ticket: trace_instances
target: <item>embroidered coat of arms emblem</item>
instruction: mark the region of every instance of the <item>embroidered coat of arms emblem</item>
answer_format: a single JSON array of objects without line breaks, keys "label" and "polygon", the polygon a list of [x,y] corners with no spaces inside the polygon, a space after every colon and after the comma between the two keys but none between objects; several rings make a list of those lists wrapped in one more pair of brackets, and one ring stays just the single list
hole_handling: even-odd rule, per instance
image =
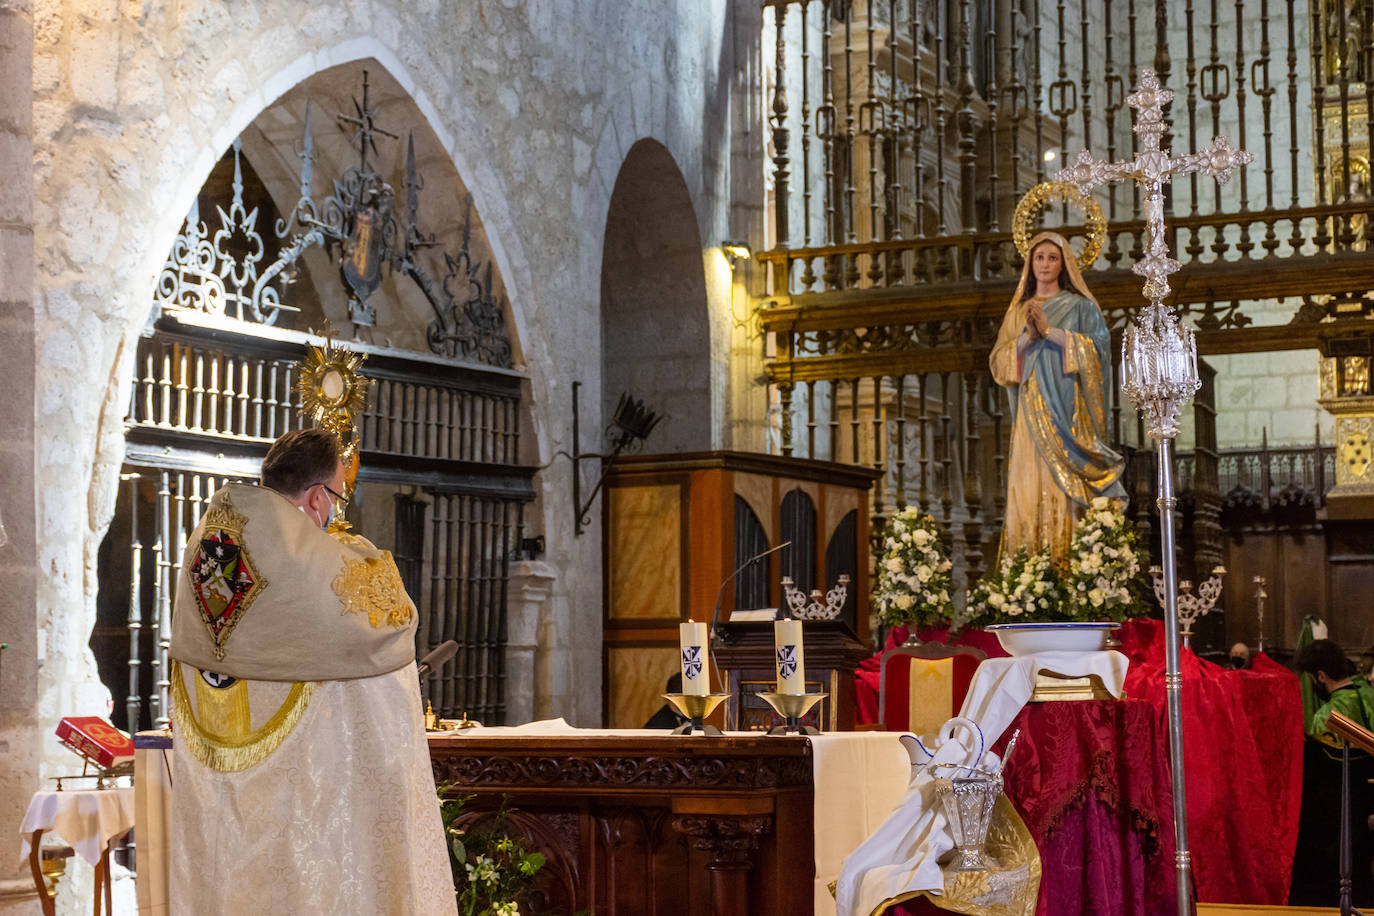
[{"label": "embroidered coat of arms emblem", "polygon": [[797,651],[795,645],[785,645],[777,648],[777,668],[780,678],[790,678],[797,672]]},{"label": "embroidered coat of arms emblem", "polygon": [[186,571],[198,610],[214,644],[215,657],[222,660],[225,655],[225,645],[238,622],[267,584],[254,566],[243,538],[243,530],[248,518],[235,513],[226,492],[218,506],[212,507],[206,515],[202,537]]},{"label": "embroidered coat of arms emblem", "polygon": [[686,646],[682,650],[682,664],[683,674],[686,679],[694,679],[700,676],[702,669],[702,663],[701,646]]}]

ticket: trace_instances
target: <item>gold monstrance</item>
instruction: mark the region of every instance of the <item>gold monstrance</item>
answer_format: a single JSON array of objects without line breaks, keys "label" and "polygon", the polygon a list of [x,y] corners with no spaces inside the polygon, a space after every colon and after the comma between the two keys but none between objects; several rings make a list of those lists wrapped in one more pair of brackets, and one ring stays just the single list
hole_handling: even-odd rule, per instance
[{"label": "gold monstrance", "polygon": [[[345,488],[343,494],[345,503],[352,497],[359,463],[359,435],[357,417],[365,406],[367,389],[371,381],[358,372],[367,356],[344,348],[334,340],[332,330],[327,322],[323,331],[324,346],[309,344],[304,358],[298,365],[297,390],[300,396],[302,413],[313,425],[336,433],[343,445],[342,457],[345,467]],[[347,522],[338,521],[332,524],[347,529]]]}]

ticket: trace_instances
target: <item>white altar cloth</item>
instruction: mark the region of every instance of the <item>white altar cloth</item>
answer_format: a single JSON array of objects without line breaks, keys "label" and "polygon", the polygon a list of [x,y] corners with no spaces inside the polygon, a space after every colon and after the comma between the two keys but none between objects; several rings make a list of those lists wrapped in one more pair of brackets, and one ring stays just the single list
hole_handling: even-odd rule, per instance
[{"label": "white altar cloth", "polygon": [[978,723],[989,747],[997,741],[1029,700],[1034,690],[1037,674],[1042,671],[1073,678],[1097,675],[1111,694],[1118,698],[1122,695],[1128,664],[1127,656],[1114,650],[1086,652],[1046,652],[1016,657],[991,658],[982,662],[973,677],[959,715]]},{"label": "white altar cloth", "polygon": [[32,834],[36,831],[54,832],[69,844],[78,855],[93,866],[99,862],[108,842],[134,826],[134,789],[130,787],[114,787],[109,789],[41,790],[33,795],[20,829],[22,836],[21,863],[27,863],[30,851]]}]

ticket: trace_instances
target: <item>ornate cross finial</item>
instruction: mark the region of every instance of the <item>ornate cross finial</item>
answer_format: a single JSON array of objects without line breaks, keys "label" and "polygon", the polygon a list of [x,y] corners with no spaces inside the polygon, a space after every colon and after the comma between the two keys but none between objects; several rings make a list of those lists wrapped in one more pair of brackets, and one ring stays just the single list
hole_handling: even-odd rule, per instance
[{"label": "ornate cross finial", "polygon": [[1135,181],[1144,191],[1147,224],[1146,257],[1134,265],[1133,272],[1146,278],[1144,295],[1157,307],[1169,293],[1168,275],[1180,269],[1180,264],[1168,256],[1168,248],[1164,241],[1163,186],[1177,176],[1196,172],[1208,175],[1224,184],[1234,169],[1253,161],[1250,153],[1235,148],[1223,137],[1216,138],[1211,149],[1175,157],[1159,148],[1165,128],[1162,108],[1172,100],[1173,92],[1162,87],[1152,69],[1146,68],[1142,72],[1138,89],[1127,98],[1127,102],[1137,113],[1134,131],[1140,139],[1141,150],[1133,160],[1112,163],[1094,159],[1088,150],[1081,150],[1071,166],[1061,171],[1055,180],[1072,182],[1085,194],[1098,185],[1114,181]]},{"label": "ornate cross finial", "polygon": [[341,113],[335,116],[342,123],[356,127],[353,140],[358,145],[360,156],[360,172],[367,173],[367,151],[369,146],[375,154],[377,150],[373,134],[379,134],[394,139],[398,139],[398,135],[377,127],[375,118],[376,112],[370,107],[368,70],[363,70],[363,95],[361,105],[355,96],[353,100],[356,116],[348,116]]}]

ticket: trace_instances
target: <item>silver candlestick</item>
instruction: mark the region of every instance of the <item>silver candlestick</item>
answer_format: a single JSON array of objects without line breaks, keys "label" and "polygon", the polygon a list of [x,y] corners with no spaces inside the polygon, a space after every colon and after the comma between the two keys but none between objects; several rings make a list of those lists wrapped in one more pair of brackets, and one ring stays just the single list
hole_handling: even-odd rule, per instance
[{"label": "silver candlestick", "polygon": [[1180,264],[1169,257],[1164,231],[1164,186],[1176,176],[1200,172],[1224,182],[1235,169],[1253,160],[1249,153],[1233,148],[1225,138],[1216,138],[1211,149],[1175,157],[1160,147],[1166,127],[1162,111],[1174,94],[1161,86],[1153,69],[1144,68],[1137,89],[1125,101],[1137,113],[1133,129],[1139,139],[1139,151],[1133,160],[1112,163],[1093,159],[1089,151],[1080,151],[1073,165],[1057,174],[1057,180],[1072,182],[1085,194],[1098,185],[1116,181],[1134,181],[1143,193],[1146,217],[1146,256],[1131,268],[1145,278],[1144,295],[1150,301],[1137,323],[1125,331],[1122,361],[1122,389],[1141,410],[1158,451],[1158,483],[1166,636],[1166,684],[1175,829],[1178,916],[1189,916],[1193,912],[1186,813],[1179,650],[1173,451],[1179,413],[1200,386],[1194,337],[1162,302],[1169,292],[1168,275],[1180,269]]},{"label": "silver candlestick", "polygon": [[[1186,579],[1179,583],[1179,593],[1177,601],[1179,619],[1182,624],[1181,634],[1184,648],[1191,648],[1190,639],[1193,634],[1193,627],[1197,620],[1205,616],[1212,610],[1220,596],[1226,569],[1218,564],[1212,571],[1212,576],[1199,585],[1197,594],[1193,594],[1193,584]],[[1162,607],[1166,605],[1164,588],[1160,567],[1154,565],[1149,569],[1156,598]]]},{"label": "silver candlestick", "polygon": [[1264,636],[1264,601],[1268,596],[1265,588],[1266,582],[1265,577],[1257,575],[1252,578],[1255,585],[1255,597],[1257,609],[1258,642],[1257,651],[1263,654],[1265,645]]},{"label": "silver candlestick", "polygon": [[850,580],[849,575],[840,575],[837,580],[837,584],[824,594],[818,589],[811,590],[809,603],[805,593],[794,587],[794,581],[789,577],[782,577],[781,582],[786,602],[789,609],[789,615],[795,619],[810,620],[832,620],[838,618],[847,597],[847,586]]}]

